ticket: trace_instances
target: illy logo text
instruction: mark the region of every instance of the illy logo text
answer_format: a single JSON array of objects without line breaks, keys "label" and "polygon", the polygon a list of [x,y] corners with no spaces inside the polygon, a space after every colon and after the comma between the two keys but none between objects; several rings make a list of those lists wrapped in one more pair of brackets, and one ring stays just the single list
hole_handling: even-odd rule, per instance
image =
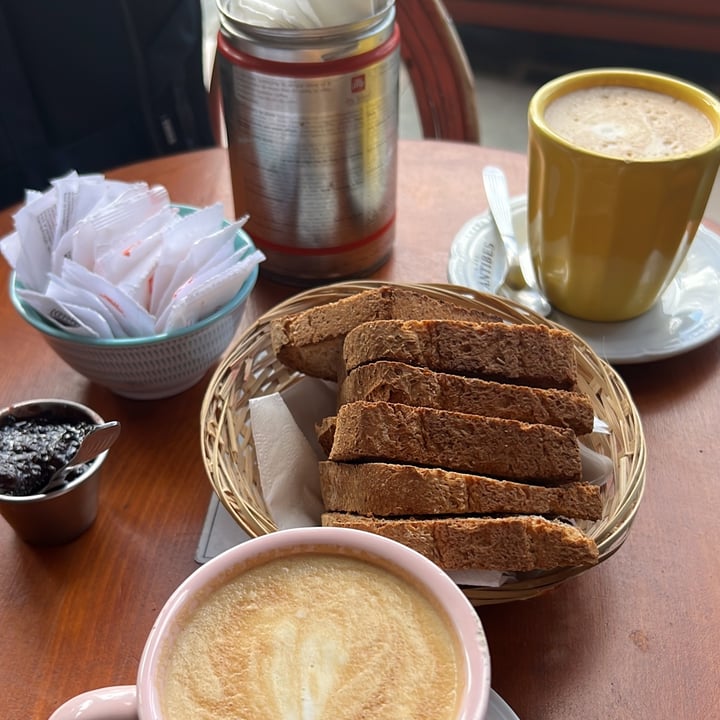
[{"label": "illy logo text", "polygon": [[361,75],[358,75],[351,78],[351,92],[354,93],[364,91],[366,83],[364,74]]}]

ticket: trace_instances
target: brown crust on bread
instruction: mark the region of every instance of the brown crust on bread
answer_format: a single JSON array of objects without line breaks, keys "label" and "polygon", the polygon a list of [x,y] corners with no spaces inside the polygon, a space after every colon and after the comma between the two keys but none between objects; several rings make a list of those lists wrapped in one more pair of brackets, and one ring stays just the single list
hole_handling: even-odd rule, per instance
[{"label": "brown crust on bread", "polygon": [[577,528],[566,523],[530,515],[499,517],[463,517],[420,519],[411,518],[397,519],[372,518],[346,513],[324,513],[321,520],[323,526],[346,527],[370,532],[391,538],[421,553],[446,570],[479,569],[520,572],[597,564],[598,551],[594,541]]},{"label": "brown crust on bread", "polygon": [[338,411],[329,459],[333,461],[390,461],[488,475],[499,478],[529,481],[553,485],[582,480],[582,470],[579,446],[574,431],[550,426],[391,403],[359,401],[342,405]]},{"label": "brown crust on bread", "polygon": [[353,369],[367,363],[382,360],[393,360],[436,371],[536,387],[575,390],[577,382],[577,369],[573,336],[566,331],[541,325],[432,319],[428,320],[380,320],[362,323],[348,333],[343,346],[344,371],[349,374]]},{"label": "brown crust on bread", "polygon": [[490,478],[484,476],[409,465],[376,462],[362,463],[338,463],[325,461],[320,463],[320,485],[323,501],[327,510],[388,517],[414,515],[515,514],[531,514],[578,519],[598,520],[602,514],[602,504],[599,487],[587,483],[575,482],[556,487],[547,487]]},{"label": "brown crust on bread", "polygon": [[288,367],[314,377],[335,380],[342,357],[342,344],[347,333],[361,323],[374,320],[398,318],[407,319],[420,319],[428,317],[453,318],[474,321],[493,320],[497,318],[487,311],[465,307],[452,302],[438,299],[413,290],[394,286],[384,286],[360,292],[337,301],[312,307],[300,312],[273,320],[270,325],[271,343],[276,357]]},{"label": "brown crust on bread", "polygon": [[511,419],[571,428],[579,435],[592,432],[594,418],[593,409],[589,399],[581,393],[563,390],[537,388],[464,377],[459,375],[434,371],[400,362],[382,360],[356,367],[343,381],[339,391],[339,404],[360,400],[381,401]]}]

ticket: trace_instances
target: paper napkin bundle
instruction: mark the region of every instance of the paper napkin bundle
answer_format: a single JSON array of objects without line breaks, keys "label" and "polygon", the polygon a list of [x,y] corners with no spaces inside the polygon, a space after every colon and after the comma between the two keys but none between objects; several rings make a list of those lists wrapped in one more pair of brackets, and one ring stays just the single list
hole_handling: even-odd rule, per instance
[{"label": "paper napkin bundle", "polygon": [[373,0],[344,0],[340,3],[335,0],[247,0],[233,9],[233,15],[236,20],[259,26],[292,29],[298,29],[336,26],[360,21],[373,16],[376,11],[377,2]]},{"label": "paper napkin bundle", "polygon": [[76,335],[101,338],[143,337],[170,332],[196,323],[232,299],[253,270],[265,258],[261,252],[247,247],[235,248],[235,236],[247,218],[226,225],[220,203],[183,216],[171,202],[165,187],[109,180],[101,175],[79,175],[74,172],[52,181],[51,189],[43,193],[29,191],[25,204],[14,216],[15,232],[0,240],[0,250],[23,285],[17,295],[54,324]]}]

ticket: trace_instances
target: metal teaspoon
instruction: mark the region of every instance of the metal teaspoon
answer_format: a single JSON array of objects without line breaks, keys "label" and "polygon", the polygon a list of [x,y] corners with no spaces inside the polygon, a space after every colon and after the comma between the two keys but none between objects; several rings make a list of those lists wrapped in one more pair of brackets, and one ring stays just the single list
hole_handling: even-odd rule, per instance
[{"label": "metal teaspoon", "polygon": [[534,272],[528,257],[525,262],[519,250],[513,227],[509,193],[505,176],[501,169],[487,165],[483,170],[484,186],[491,214],[503,245],[506,262],[506,272],[503,282],[496,288],[497,292],[526,306],[542,316],[548,316],[553,308],[538,288],[534,276]]}]

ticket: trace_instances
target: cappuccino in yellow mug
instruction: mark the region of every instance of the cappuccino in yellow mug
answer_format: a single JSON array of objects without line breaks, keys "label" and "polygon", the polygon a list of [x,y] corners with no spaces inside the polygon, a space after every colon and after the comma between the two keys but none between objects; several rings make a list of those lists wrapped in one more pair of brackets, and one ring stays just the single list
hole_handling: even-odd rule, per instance
[{"label": "cappuccino in yellow mug", "polygon": [[593,69],[572,73],[552,80],[537,91],[529,104],[528,238],[538,283],[554,307],[567,314],[591,321],[622,321],[641,315],[653,306],[681,266],[700,223],[720,164],[720,101],[702,88],[677,78],[647,71],[628,69]]}]

